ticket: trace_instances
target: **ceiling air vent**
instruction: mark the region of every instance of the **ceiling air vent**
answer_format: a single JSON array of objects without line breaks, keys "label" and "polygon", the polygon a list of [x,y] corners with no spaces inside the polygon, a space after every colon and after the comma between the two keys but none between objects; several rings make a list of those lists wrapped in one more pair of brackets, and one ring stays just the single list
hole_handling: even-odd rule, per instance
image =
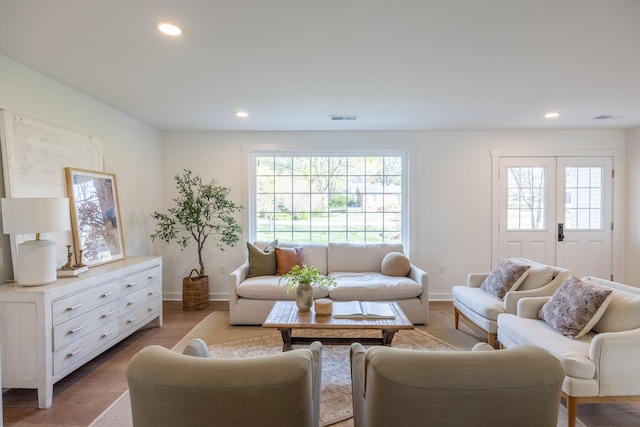
[{"label": "ceiling air vent", "polygon": [[353,121],[357,119],[358,115],[331,115],[330,118],[334,121],[346,121],[351,120]]},{"label": "ceiling air vent", "polygon": [[619,119],[626,116],[622,115],[610,115],[602,114],[604,115],[599,115],[592,118],[595,120],[602,120]]}]

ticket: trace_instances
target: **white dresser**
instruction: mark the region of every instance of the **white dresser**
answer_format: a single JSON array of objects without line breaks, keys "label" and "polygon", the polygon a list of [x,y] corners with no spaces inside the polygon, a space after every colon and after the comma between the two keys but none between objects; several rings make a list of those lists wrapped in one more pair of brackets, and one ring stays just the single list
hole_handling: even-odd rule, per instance
[{"label": "white dresser", "polygon": [[95,267],[77,278],[60,279],[49,285],[31,287],[0,285],[0,335],[2,386],[6,388],[38,388],[39,408],[46,408],[52,405],[53,384],[153,320],[156,326],[162,326],[162,259],[158,257],[132,257]]}]

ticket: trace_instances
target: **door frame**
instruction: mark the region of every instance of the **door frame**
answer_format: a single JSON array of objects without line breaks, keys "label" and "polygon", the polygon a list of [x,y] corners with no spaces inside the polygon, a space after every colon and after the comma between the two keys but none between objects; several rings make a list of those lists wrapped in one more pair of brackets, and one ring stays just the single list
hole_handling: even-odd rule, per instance
[{"label": "door frame", "polygon": [[500,218],[499,203],[499,161],[501,157],[611,157],[613,161],[613,167],[614,175],[612,193],[612,211],[611,216],[614,226],[611,243],[612,253],[611,268],[613,280],[620,282],[624,281],[622,274],[624,270],[624,244],[623,235],[624,227],[622,214],[624,205],[623,201],[624,187],[624,153],[619,150],[551,150],[490,150],[491,164],[491,265],[495,266],[500,262],[498,258],[499,240],[499,222]]}]

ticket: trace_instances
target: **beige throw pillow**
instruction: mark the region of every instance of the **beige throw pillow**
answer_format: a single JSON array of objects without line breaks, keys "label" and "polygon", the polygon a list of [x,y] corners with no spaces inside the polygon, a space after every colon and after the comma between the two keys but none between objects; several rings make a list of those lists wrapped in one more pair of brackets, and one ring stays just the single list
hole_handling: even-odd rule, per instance
[{"label": "beige throw pillow", "polygon": [[381,263],[381,273],[389,276],[406,277],[410,270],[411,266],[410,261],[403,253],[397,252],[389,252],[383,259]]},{"label": "beige throw pillow", "polygon": [[528,265],[521,264],[510,259],[505,259],[499,264],[493,270],[481,285],[481,289],[485,290],[498,298],[502,300],[506,294],[508,292],[513,288],[517,288],[523,280],[527,277],[530,266]]},{"label": "beige throw pillow", "polygon": [[578,339],[591,330],[604,313],[611,299],[612,290],[601,288],[585,283],[572,275],[562,284],[554,294],[543,306],[537,316],[567,337]]}]

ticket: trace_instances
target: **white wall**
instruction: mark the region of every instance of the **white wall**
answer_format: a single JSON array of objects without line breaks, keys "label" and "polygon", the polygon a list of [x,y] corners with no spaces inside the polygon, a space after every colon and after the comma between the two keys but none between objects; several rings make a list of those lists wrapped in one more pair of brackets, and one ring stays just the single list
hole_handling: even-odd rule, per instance
[{"label": "white wall", "polygon": [[[9,110],[59,125],[94,135],[102,140],[106,172],[116,173],[127,256],[144,255],[160,255],[159,248],[151,243],[149,236],[151,234],[149,212],[160,207],[161,199],[161,136],[158,130],[77,91],[0,55],[0,108]],[[13,277],[9,236],[1,234],[0,239],[0,282]],[[4,183],[0,187],[0,194],[4,197]]]},{"label": "white wall", "polygon": [[631,130],[627,132],[626,156],[626,195],[625,199],[626,207],[626,224],[627,224],[625,236],[625,283],[640,287],[640,263],[638,262],[640,258],[640,127]]},{"label": "white wall", "polygon": [[[231,187],[233,200],[247,205],[247,168],[245,152],[253,148],[321,148],[332,149],[402,147],[411,148],[411,239],[409,251],[412,261],[430,273],[430,295],[432,300],[449,299],[452,286],[465,283],[468,272],[490,271],[491,267],[491,150],[507,151],[556,150],[617,150],[625,152],[625,131],[426,131],[416,132],[163,132],[163,210],[171,206],[175,193],[173,175],[187,167],[205,179],[216,178],[223,185]],[[216,300],[226,298],[229,271],[242,263],[246,257],[245,242],[222,253],[211,246],[206,249],[206,267],[210,280],[210,290]],[[195,249],[190,247],[181,252],[176,244],[163,245],[165,284],[165,298],[180,298],[182,278],[197,264]],[[438,273],[440,264],[445,265],[445,274]],[[220,265],[225,267],[226,274],[220,274]],[[243,226],[247,226],[246,211]]]}]

